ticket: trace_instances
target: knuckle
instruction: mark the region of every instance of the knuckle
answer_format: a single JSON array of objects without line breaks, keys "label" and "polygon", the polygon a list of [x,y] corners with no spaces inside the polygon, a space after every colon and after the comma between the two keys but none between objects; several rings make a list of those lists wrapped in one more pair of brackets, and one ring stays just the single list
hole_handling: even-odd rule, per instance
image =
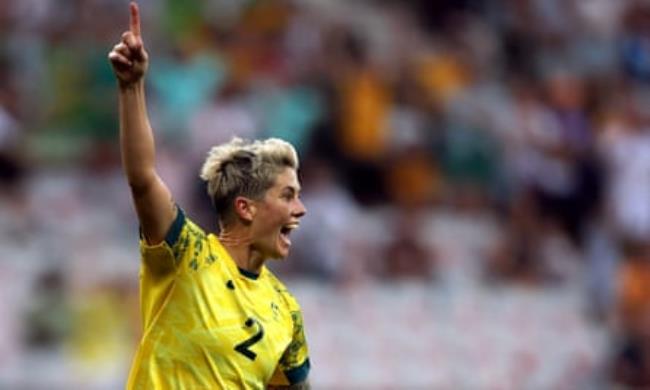
[{"label": "knuckle", "polygon": [[133,37],[131,35],[127,35],[123,37],[122,42],[123,43],[129,46],[131,46],[133,43]]}]

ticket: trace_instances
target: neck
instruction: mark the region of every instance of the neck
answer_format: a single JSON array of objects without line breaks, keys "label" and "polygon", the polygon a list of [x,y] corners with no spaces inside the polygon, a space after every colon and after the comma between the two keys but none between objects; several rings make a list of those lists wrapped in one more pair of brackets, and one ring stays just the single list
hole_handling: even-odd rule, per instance
[{"label": "neck", "polygon": [[235,227],[236,228],[223,228],[219,235],[219,240],[238,267],[245,270],[258,274],[260,273],[265,260],[261,253],[253,248],[251,236],[243,229]]}]

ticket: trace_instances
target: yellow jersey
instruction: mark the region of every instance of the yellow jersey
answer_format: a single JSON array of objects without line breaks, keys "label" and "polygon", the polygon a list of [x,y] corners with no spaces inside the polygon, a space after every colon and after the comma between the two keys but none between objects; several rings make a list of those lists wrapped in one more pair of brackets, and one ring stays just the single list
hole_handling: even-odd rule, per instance
[{"label": "yellow jersey", "polygon": [[239,269],[215,235],[206,233],[184,215],[180,208],[164,241],[157,245],[149,245],[141,238],[140,245],[142,261],[140,273],[140,298],[143,332],[131,369],[127,385],[128,389],[261,389],[270,384],[287,385],[305,381],[310,367],[301,311],[297,302],[280,281],[265,267],[257,274]]}]

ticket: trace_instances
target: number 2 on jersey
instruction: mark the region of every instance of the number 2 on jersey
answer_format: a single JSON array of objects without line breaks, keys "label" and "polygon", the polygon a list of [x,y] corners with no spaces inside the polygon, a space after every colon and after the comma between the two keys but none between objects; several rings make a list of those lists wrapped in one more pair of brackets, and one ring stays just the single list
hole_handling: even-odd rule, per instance
[{"label": "number 2 on jersey", "polygon": [[264,335],[264,331],[262,325],[256,320],[252,318],[248,318],[244,324],[247,329],[257,324],[259,331],[249,338],[238,344],[234,348],[235,350],[251,360],[254,361],[257,355],[257,354],[250,349],[253,345],[257,343],[262,339]]}]

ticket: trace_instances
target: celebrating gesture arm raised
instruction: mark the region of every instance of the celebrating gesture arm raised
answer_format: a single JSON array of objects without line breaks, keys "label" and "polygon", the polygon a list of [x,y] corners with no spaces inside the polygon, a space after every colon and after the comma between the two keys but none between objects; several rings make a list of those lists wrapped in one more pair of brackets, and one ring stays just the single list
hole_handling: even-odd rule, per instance
[{"label": "celebrating gesture arm raised", "polygon": [[177,211],[169,190],[155,171],[155,144],[152,130],[149,121],[146,106],[144,79],[148,66],[148,56],[141,38],[139,8],[133,1],[130,5],[130,29],[122,34],[121,41],[114,46],[108,57],[118,82],[120,140],[122,163],[131,191],[135,207],[143,234],[150,244],[157,244],[163,240],[175,217]]}]

